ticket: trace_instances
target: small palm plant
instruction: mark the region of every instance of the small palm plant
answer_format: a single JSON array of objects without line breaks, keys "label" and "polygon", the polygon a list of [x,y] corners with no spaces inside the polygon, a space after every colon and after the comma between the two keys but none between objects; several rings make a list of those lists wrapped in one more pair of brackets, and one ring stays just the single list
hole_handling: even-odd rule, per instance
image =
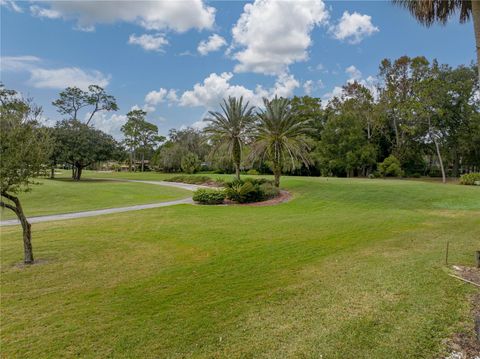
[{"label": "small palm plant", "polygon": [[288,166],[292,169],[296,168],[299,162],[309,166],[311,162],[309,155],[309,147],[307,141],[307,136],[312,130],[310,127],[310,120],[299,120],[293,113],[288,99],[275,97],[271,100],[263,98],[265,109],[258,112],[254,128],[254,141],[251,156],[256,159],[269,160],[275,177],[274,184],[278,188],[280,184],[280,177],[283,168]]},{"label": "small palm plant", "polygon": [[236,178],[240,180],[240,168],[242,153],[242,148],[246,141],[248,129],[249,129],[253,119],[253,113],[254,107],[249,106],[249,102],[243,103],[243,97],[238,98],[230,97],[221,105],[221,112],[209,111],[209,117],[204,120],[210,123],[205,129],[206,134],[207,133],[214,144],[214,151],[223,148],[229,153],[235,166]]}]

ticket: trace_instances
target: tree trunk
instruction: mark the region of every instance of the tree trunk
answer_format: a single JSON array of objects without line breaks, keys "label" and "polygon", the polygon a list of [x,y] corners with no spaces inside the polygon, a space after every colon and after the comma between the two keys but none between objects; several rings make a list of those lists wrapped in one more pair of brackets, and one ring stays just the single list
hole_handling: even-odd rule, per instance
[{"label": "tree trunk", "polygon": [[50,178],[53,179],[55,178],[55,168],[53,165],[51,168]]},{"label": "tree trunk", "polygon": [[33,251],[31,241],[31,225],[28,221],[23,211],[20,201],[17,197],[4,192],[2,192],[2,196],[8,199],[13,202],[15,206],[1,202],[2,207],[11,209],[17,216],[22,226],[23,233],[24,255],[24,264],[33,264],[34,262]]},{"label": "tree trunk", "polygon": [[76,181],[80,181],[83,168],[81,165],[77,165],[76,173],[76,177],[75,179]]},{"label": "tree trunk", "polygon": [[75,180],[76,176],[76,169],[75,165],[72,165],[72,179]]},{"label": "tree trunk", "polygon": [[132,168],[133,156],[133,152],[130,152],[130,157],[129,155],[130,160],[129,167],[129,172],[132,172]]},{"label": "tree trunk", "polygon": [[455,147],[453,150],[453,161],[452,176],[456,178],[457,177],[459,177],[460,159],[459,158],[458,152]]},{"label": "tree trunk", "polygon": [[439,162],[441,170],[442,176],[442,182],[445,183],[446,183],[446,177],[443,162],[438,143],[434,136],[432,136],[436,149],[437,155]]},{"label": "tree trunk", "polygon": [[476,42],[477,63],[478,75],[479,76],[478,80],[480,81],[480,2],[475,0],[472,0],[471,3],[472,11],[472,15],[474,27],[474,31]]},{"label": "tree trunk", "polygon": [[144,172],[144,152],[142,152],[141,167],[141,172]]}]

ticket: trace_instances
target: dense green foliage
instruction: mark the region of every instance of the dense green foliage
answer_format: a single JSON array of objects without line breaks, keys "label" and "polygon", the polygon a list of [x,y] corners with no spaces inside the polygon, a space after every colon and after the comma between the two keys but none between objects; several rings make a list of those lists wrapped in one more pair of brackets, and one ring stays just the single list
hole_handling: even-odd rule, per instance
[{"label": "dense green foliage", "polygon": [[196,172],[200,169],[200,161],[198,157],[195,153],[190,152],[186,154],[182,157],[181,164],[182,171],[188,174],[192,174]]},{"label": "dense green foliage", "polygon": [[197,156],[200,162],[206,161],[205,160],[210,151],[210,147],[206,142],[206,136],[199,131],[191,128],[179,130],[172,129],[169,133],[168,139],[164,144],[159,147],[152,159],[152,162],[155,167],[161,171],[166,172],[178,172],[182,171],[182,161],[183,157],[193,154]]},{"label": "dense green foliage", "polygon": [[248,203],[264,201],[276,197],[279,193],[278,187],[274,186],[274,182],[263,178],[245,178],[240,180],[236,179],[225,183],[226,190],[225,188],[226,197],[231,200],[240,203]]},{"label": "dense green foliage", "polygon": [[[468,298],[474,289],[448,275],[444,262],[446,241],[450,243],[450,264],[474,265],[473,249],[477,247],[480,222],[480,192],[476,187],[447,185],[416,181],[285,177],[282,186],[295,195],[292,201],[275,206],[262,207],[185,205],[35,225],[36,254],[41,263],[25,270],[17,266],[21,251],[16,227],[2,228],[1,253],[1,303],[2,309],[1,356],[7,358],[64,358],[68,357],[161,358],[335,358],[404,359],[445,357],[445,340],[457,332],[464,333],[472,327]],[[164,179],[165,174],[149,173],[102,173],[103,177],[157,180]],[[76,201],[86,193],[80,190],[77,198],[73,192],[69,200]],[[100,175],[86,172],[84,177]],[[164,187],[152,186],[160,192]]]},{"label": "dense green foliage", "polygon": [[460,183],[466,185],[471,185],[480,184],[480,173],[468,173],[470,174],[465,174],[460,177]]},{"label": "dense green foliage", "polygon": [[226,197],[225,190],[221,189],[197,189],[193,194],[193,195],[192,199],[197,202],[201,204],[214,205],[223,203]]},{"label": "dense green foliage", "polygon": [[384,177],[399,177],[403,176],[403,172],[400,165],[400,161],[393,155],[388,156],[383,162],[378,165],[379,174]]},{"label": "dense green foliage", "polygon": [[169,177],[165,179],[165,181],[176,182],[191,184],[202,184],[214,182],[212,178],[208,176],[204,176],[202,175],[198,176],[180,175],[176,175],[178,176]]},{"label": "dense green foliage", "polygon": [[51,139],[45,128],[41,128],[37,120],[41,113],[41,109],[37,108],[27,100],[18,98],[15,91],[5,89],[3,85],[0,85],[0,188],[2,195],[5,193],[15,194],[29,189],[35,178],[39,176],[44,170],[52,149]]}]

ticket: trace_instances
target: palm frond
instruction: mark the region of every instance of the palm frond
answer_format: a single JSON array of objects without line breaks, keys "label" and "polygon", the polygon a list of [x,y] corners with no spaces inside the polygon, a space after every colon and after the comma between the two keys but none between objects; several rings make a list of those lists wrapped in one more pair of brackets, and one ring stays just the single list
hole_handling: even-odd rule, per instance
[{"label": "palm frond", "polygon": [[470,19],[472,8],[472,1],[478,1],[476,0],[393,0],[393,3],[406,8],[418,21],[427,26],[431,26],[435,22],[446,23],[450,17],[458,13],[460,22],[463,23]]}]

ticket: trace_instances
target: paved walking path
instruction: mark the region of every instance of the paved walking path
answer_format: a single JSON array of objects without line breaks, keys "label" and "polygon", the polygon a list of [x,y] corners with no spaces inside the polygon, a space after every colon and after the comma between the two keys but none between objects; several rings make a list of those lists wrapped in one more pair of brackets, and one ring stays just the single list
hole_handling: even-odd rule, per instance
[{"label": "paved walking path", "polygon": [[[29,217],[28,219],[30,223],[36,223],[52,221],[72,219],[97,216],[101,215],[133,211],[170,206],[180,204],[192,204],[195,202],[190,198],[183,198],[185,199],[149,204],[137,205],[97,210],[86,211],[62,214],[49,215],[33,217]],[[199,188],[208,188],[207,186],[203,186],[190,184],[162,181],[127,180],[113,179],[117,181],[146,183],[149,184],[173,187],[194,191]],[[21,223],[16,219],[1,221],[0,226],[9,226],[18,225]]]}]

